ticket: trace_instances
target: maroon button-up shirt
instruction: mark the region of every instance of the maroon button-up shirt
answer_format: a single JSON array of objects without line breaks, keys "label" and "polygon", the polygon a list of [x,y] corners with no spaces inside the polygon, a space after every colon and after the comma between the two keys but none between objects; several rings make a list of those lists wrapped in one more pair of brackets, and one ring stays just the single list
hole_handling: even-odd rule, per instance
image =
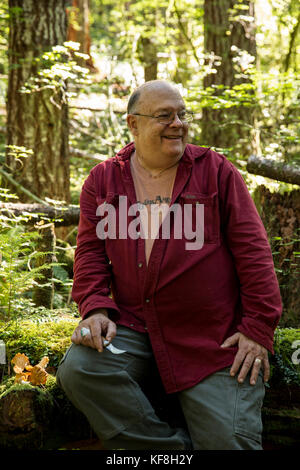
[{"label": "maroon button-up shirt", "polygon": [[[102,217],[96,215],[97,207],[106,201],[116,208],[118,228],[121,216],[119,196],[123,196],[128,207],[137,202],[130,166],[130,157],[135,147],[131,142],[115,156],[93,168],[83,186],[80,201],[80,218],[74,267],[73,299],[77,302],[82,319],[94,308],[107,308],[111,319],[117,323],[149,335],[156,361],[166,392],[171,393],[193,386],[212,373],[232,364],[237,350],[236,346],[224,349],[220,346],[226,338],[239,331],[273,352],[273,334],[279,320],[282,308],[280,294],[267,235],[245,183],[238,170],[224,156],[209,149],[188,144],[179,164],[174,185],[171,204],[191,204],[195,212],[197,203],[204,204],[204,243],[201,249],[186,251],[186,238],[175,238],[171,226],[170,238],[159,237],[154,242],[148,266],[145,257],[145,240],[141,237],[136,239],[120,237],[101,239],[97,236],[96,227]],[[128,216],[127,224],[133,220],[134,216]]]}]

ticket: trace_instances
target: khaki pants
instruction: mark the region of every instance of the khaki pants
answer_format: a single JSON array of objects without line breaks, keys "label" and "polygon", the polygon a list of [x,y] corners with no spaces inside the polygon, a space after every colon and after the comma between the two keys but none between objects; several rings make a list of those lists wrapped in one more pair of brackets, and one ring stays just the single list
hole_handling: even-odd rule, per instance
[{"label": "khaki pants", "polygon": [[[112,342],[117,347],[127,352],[116,356],[106,349],[101,353],[91,348],[73,344],[67,351],[57,371],[57,381],[73,404],[85,415],[106,449],[140,450],[144,449],[159,450],[261,450],[261,436],[262,430],[261,409],[265,391],[261,373],[255,386],[249,385],[249,375],[242,385],[237,382],[236,377],[231,377],[227,368],[211,375],[193,387],[171,395],[165,394],[157,371],[148,335],[134,331],[122,326],[117,326],[117,335]],[[171,404],[169,418],[164,417],[164,410],[160,407]]]}]

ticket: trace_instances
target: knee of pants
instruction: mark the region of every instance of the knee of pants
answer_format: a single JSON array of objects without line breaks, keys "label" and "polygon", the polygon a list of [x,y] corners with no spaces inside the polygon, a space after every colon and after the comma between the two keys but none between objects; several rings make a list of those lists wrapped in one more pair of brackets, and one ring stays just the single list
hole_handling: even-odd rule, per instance
[{"label": "knee of pants", "polygon": [[[89,387],[89,376],[96,372],[93,357],[96,357],[96,351],[84,346],[72,344],[66,351],[58,366],[56,377],[57,384],[63,389],[69,398],[74,397],[79,393],[79,394],[83,393],[86,388]],[[101,373],[101,366],[98,371]]]},{"label": "knee of pants", "polygon": [[72,403],[86,416],[97,435],[103,440],[109,439],[137,421],[143,422],[147,414],[151,413],[151,406],[137,383],[126,370],[127,359],[122,354],[122,358],[118,359],[108,351],[104,354],[83,346],[72,345],[61,361],[57,373],[57,381]]},{"label": "knee of pants", "polygon": [[[126,363],[123,358],[110,358],[111,354],[105,350],[101,353],[87,346],[72,344],[66,351],[59,364],[57,372],[57,380],[59,385],[66,386],[77,386],[84,385],[85,382],[82,382],[82,377],[91,377],[103,374],[107,372],[120,370]],[[123,359],[123,363],[119,362]]]}]

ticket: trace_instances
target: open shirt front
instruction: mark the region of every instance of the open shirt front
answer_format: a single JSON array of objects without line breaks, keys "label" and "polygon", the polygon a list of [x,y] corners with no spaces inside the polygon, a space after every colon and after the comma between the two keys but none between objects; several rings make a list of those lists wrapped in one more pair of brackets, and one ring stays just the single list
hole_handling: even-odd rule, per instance
[{"label": "open shirt front", "polygon": [[[154,241],[148,265],[145,258],[145,240],[141,237],[135,238],[119,236],[120,217],[124,219],[124,211],[120,211],[120,201],[127,203],[127,209],[137,202],[130,166],[130,158],[134,150],[134,144],[130,143],[115,156],[93,168],[83,186],[80,199],[80,218],[74,267],[73,299],[78,303],[80,313],[83,319],[92,309],[107,308],[111,319],[117,323],[149,335],[161,379],[167,393],[179,391],[193,386],[209,375],[232,364],[237,350],[236,346],[224,349],[220,346],[226,338],[239,331],[273,352],[273,335],[281,314],[282,307],[278,283],[274,269],[273,260],[265,229],[244,181],[238,170],[224,156],[209,149],[188,144],[178,166],[170,206],[190,204],[194,213],[198,204],[202,204],[204,217],[204,238],[202,248],[186,250],[188,240],[183,236],[179,238],[174,237],[174,224],[170,226],[170,239],[159,237]],[[97,225],[102,217],[96,215],[97,208],[105,202],[114,206],[116,213],[116,238],[99,239],[96,231]],[[134,217],[127,216],[127,228]]]}]

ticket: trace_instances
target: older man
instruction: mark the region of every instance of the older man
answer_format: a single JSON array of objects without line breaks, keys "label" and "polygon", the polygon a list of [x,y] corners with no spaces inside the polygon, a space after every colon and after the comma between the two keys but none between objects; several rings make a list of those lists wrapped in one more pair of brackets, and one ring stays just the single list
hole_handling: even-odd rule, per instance
[{"label": "older man", "polygon": [[[269,377],[268,351],[273,352],[273,334],[281,314],[281,301],[271,253],[264,228],[244,182],[238,171],[224,156],[209,149],[187,144],[189,122],[192,118],[178,90],[164,80],[144,83],[129,99],[127,123],[134,139],[114,157],[98,165],[92,170],[83,187],[80,202],[81,212],[74,269],[73,298],[78,304],[82,320],[72,336],[72,344],[58,368],[58,381],[70,399],[85,415],[107,449],[261,449],[261,408],[264,395],[264,383]],[[155,411],[145,392],[145,382],[155,367],[166,395],[178,398],[187,426],[177,427],[161,419]],[[104,337],[116,348],[118,352],[102,347]],[[170,211],[159,211],[162,206]]]}]

